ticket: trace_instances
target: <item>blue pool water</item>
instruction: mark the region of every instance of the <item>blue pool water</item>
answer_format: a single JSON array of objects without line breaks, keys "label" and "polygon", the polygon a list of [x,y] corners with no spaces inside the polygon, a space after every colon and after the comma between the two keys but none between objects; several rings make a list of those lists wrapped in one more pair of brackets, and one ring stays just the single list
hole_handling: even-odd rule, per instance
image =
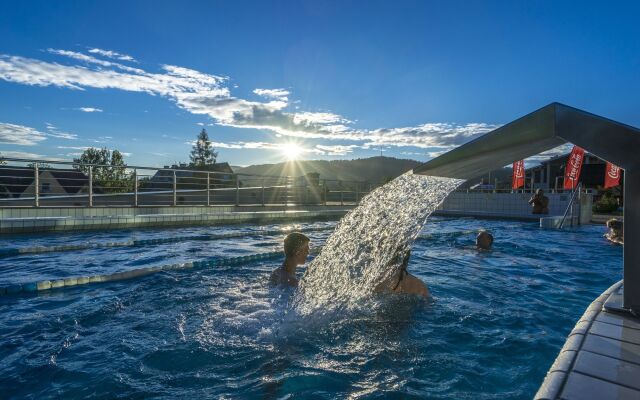
[{"label": "blue pool water", "polygon": [[[341,314],[337,313],[320,320],[299,319],[288,306],[292,292],[267,286],[267,277],[278,261],[258,261],[236,266],[164,272],[134,280],[92,285],[29,295],[0,297],[0,392],[3,398],[149,398],[430,398],[515,399],[532,397],[569,332],[590,301],[622,276],[622,249],[603,240],[603,226],[587,226],[561,231],[540,230],[535,223],[489,220],[430,218],[422,233],[436,236],[419,238],[414,245],[409,270],[427,283],[435,299],[429,303],[399,296],[371,299],[377,306]],[[278,250],[283,235],[256,235],[262,230],[288,227],[286,225],[262,226],[205,227],[10,237],[1,239],[4,247],[102,242],[220,232],[247,232],[247,237],[212,241],[189,241],[149,246],[24,255],[0,258],[0,286],[43,279],[95,274],[223,256],[233,256]],[[496,238],[493,251],[479,253],[473,247],[473,235],[435,235],[482,228],[491,230]],[[322,245],[331,231],[309,232],[314,245]],[[333,223],[323,222],[301,225],[305,227],[323,227]]]}]

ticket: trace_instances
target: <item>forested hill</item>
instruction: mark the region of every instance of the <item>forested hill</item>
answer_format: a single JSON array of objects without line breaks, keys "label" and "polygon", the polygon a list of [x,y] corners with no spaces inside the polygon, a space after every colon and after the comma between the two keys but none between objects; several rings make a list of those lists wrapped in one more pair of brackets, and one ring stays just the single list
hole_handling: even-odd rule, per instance
[{"label": "forested hill", "polygon": [[364,159],[344,160],[311,160],[288,162],[273,164],[252,165],[247,167],[239,168],[234,167],[235,172],[258,175],[285,176],[300,176],[312,172],[320,173],[320,179],[336,179],[346,181],[368,181],[374,183],[394,178],[422,163],[414,160],[378,156]]}]

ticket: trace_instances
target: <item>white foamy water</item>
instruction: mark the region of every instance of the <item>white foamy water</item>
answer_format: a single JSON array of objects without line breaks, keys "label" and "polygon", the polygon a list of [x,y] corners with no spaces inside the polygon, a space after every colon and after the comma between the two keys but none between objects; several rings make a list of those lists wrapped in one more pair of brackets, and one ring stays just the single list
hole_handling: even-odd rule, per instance
[{"label": "white foamy water", "polygon": [[358,305],[362,299],[370,296],[377,285],[394,274],[400,266],[400,261],[393,258],[398,249],[408,249],[421,230],[428,217],[453,189],[461,184],[464,180],[417,175],[407,172],[389,183],[373,191],[362,200],[359,206],[343,217],[325,244],[322,251],[309,265],[300,283],[294,304],[299,313],[305,314],[320,310],[332,310],[338,308],[348,308]]}]

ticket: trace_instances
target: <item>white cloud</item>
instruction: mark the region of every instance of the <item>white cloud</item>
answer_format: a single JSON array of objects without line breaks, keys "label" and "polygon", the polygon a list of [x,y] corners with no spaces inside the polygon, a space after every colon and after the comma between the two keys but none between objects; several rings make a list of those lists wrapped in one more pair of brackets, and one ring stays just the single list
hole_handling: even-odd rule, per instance
[{"label": "white cloud", "polygon": [[288,97],[291,93],[285,89],[264,89],[256,88],[252,92],[262,97],[271,98],[281,100],[288,102]]},{"label": "white cloud", "polygon": [[534,166],[542,162],[552,158],[566,154],[570,152],[574,144],[566,143],[561,145],[533,156],[526,159],[525,160],[526,167]]},{"label": "white cloud", "polygon": [[[27,152],[15,151],[4,151],[0,152],[0,158],[3,157],[13,158],[28,159],[42,159],[46,157],[46,156],[39,154]],[[49,158],[47,159],[55,161],[60,159],[55,159]]]},{"label": "white cloud", "polygon": [[56,146],[57,149],[62,149],[79,150],[83,150],[83,151],[91,147],[87,146]]},{"label": "white cloud", "polygon": [[96,54],[106,57],[123,61],[137,62],[134,58],[128,55],[120,53],[113,51],[100,49],[98,48],[93,48],[88,50],[89,53]]},{"label": "white cloud", "polygon": [[50,49],[51,53],[78,60],[94,66],[66,65],[16,56],[0,55],[0,79],[28,85],[55,86],[79,90],[87,88],[109,88],[137,92],[142,92],[165,97],[173,101],[181,108],[193,114],[210,116],[218,125],[240,128],[250,128],[270,131],[278,135],[292,137],[360,142],[360,147],[367,148],[385,146],[424,148],[433,153],[453,148],[498,127],[498,125],[479,123],[462,124],[440,123],[424,124],[411,127],[371,129],[357,129],[352,126],[354,122],[338,114],[326,112],[299,112],[291,113],[284,111],[289,104],[290,91],[283,89],[255,89],[254,93],[269,99],[264,102],[246,100],[232,96],[227,86],[228,77],[207,74],[183,67],[162,64],[163,73],[152,73],[110,61],[100,60],[82,53]]},{"label": "white cloud", "polygon": [[357,145],[316,145],[315,148],[319,154],[332,155],[339,156],[343,156],[353,152],[354,148],[362,147]]},{"label": "white cloud", "polygon": [[88,113],[101,112],[103,112],[103,110],[99,108],[87,107],[79,107],[81,108],[76,108],[76,110]]},{"label": "white cloud", "polygon": [[0,122],[0,143],[30,146],[35,145],[40,142],[46,140],[46,134],[39,131],[33,128],[25,126]]},{"label": "white cloud", "polygon": [[52,124],[47,122],[46,124],[47,130],[47,131],[46,135],[51,137],[70,140],[74,140],[78,139],[77,135],[72,133],[62,131]]},{"label": "white cloud", "polygon": [[350,124],[353,122],[344,118],[339,115],[331,113],[315,112],[302,112],[293,114],[293,122],[296,124]]}]

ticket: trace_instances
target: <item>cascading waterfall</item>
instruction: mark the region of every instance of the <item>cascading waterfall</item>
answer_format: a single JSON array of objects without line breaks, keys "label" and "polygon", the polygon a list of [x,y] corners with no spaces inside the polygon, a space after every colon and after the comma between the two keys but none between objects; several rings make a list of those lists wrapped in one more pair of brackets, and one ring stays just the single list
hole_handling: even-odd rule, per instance
[{"label": "cascading waterfall", "polygon": [[461,184],[464,180],[418,175],[408,172],[389,183],[375,190],[361,200],[360,205],[343,217],[317,257],[309,265],[301,281],[293,304],[298,314],[303,314],[355,307],[365,298],[371,295],[375,287],[382,281],[391,277],[401,265],[394,257],[398,249],[408,249],[421,230],[428,217],[453,189]]}]

